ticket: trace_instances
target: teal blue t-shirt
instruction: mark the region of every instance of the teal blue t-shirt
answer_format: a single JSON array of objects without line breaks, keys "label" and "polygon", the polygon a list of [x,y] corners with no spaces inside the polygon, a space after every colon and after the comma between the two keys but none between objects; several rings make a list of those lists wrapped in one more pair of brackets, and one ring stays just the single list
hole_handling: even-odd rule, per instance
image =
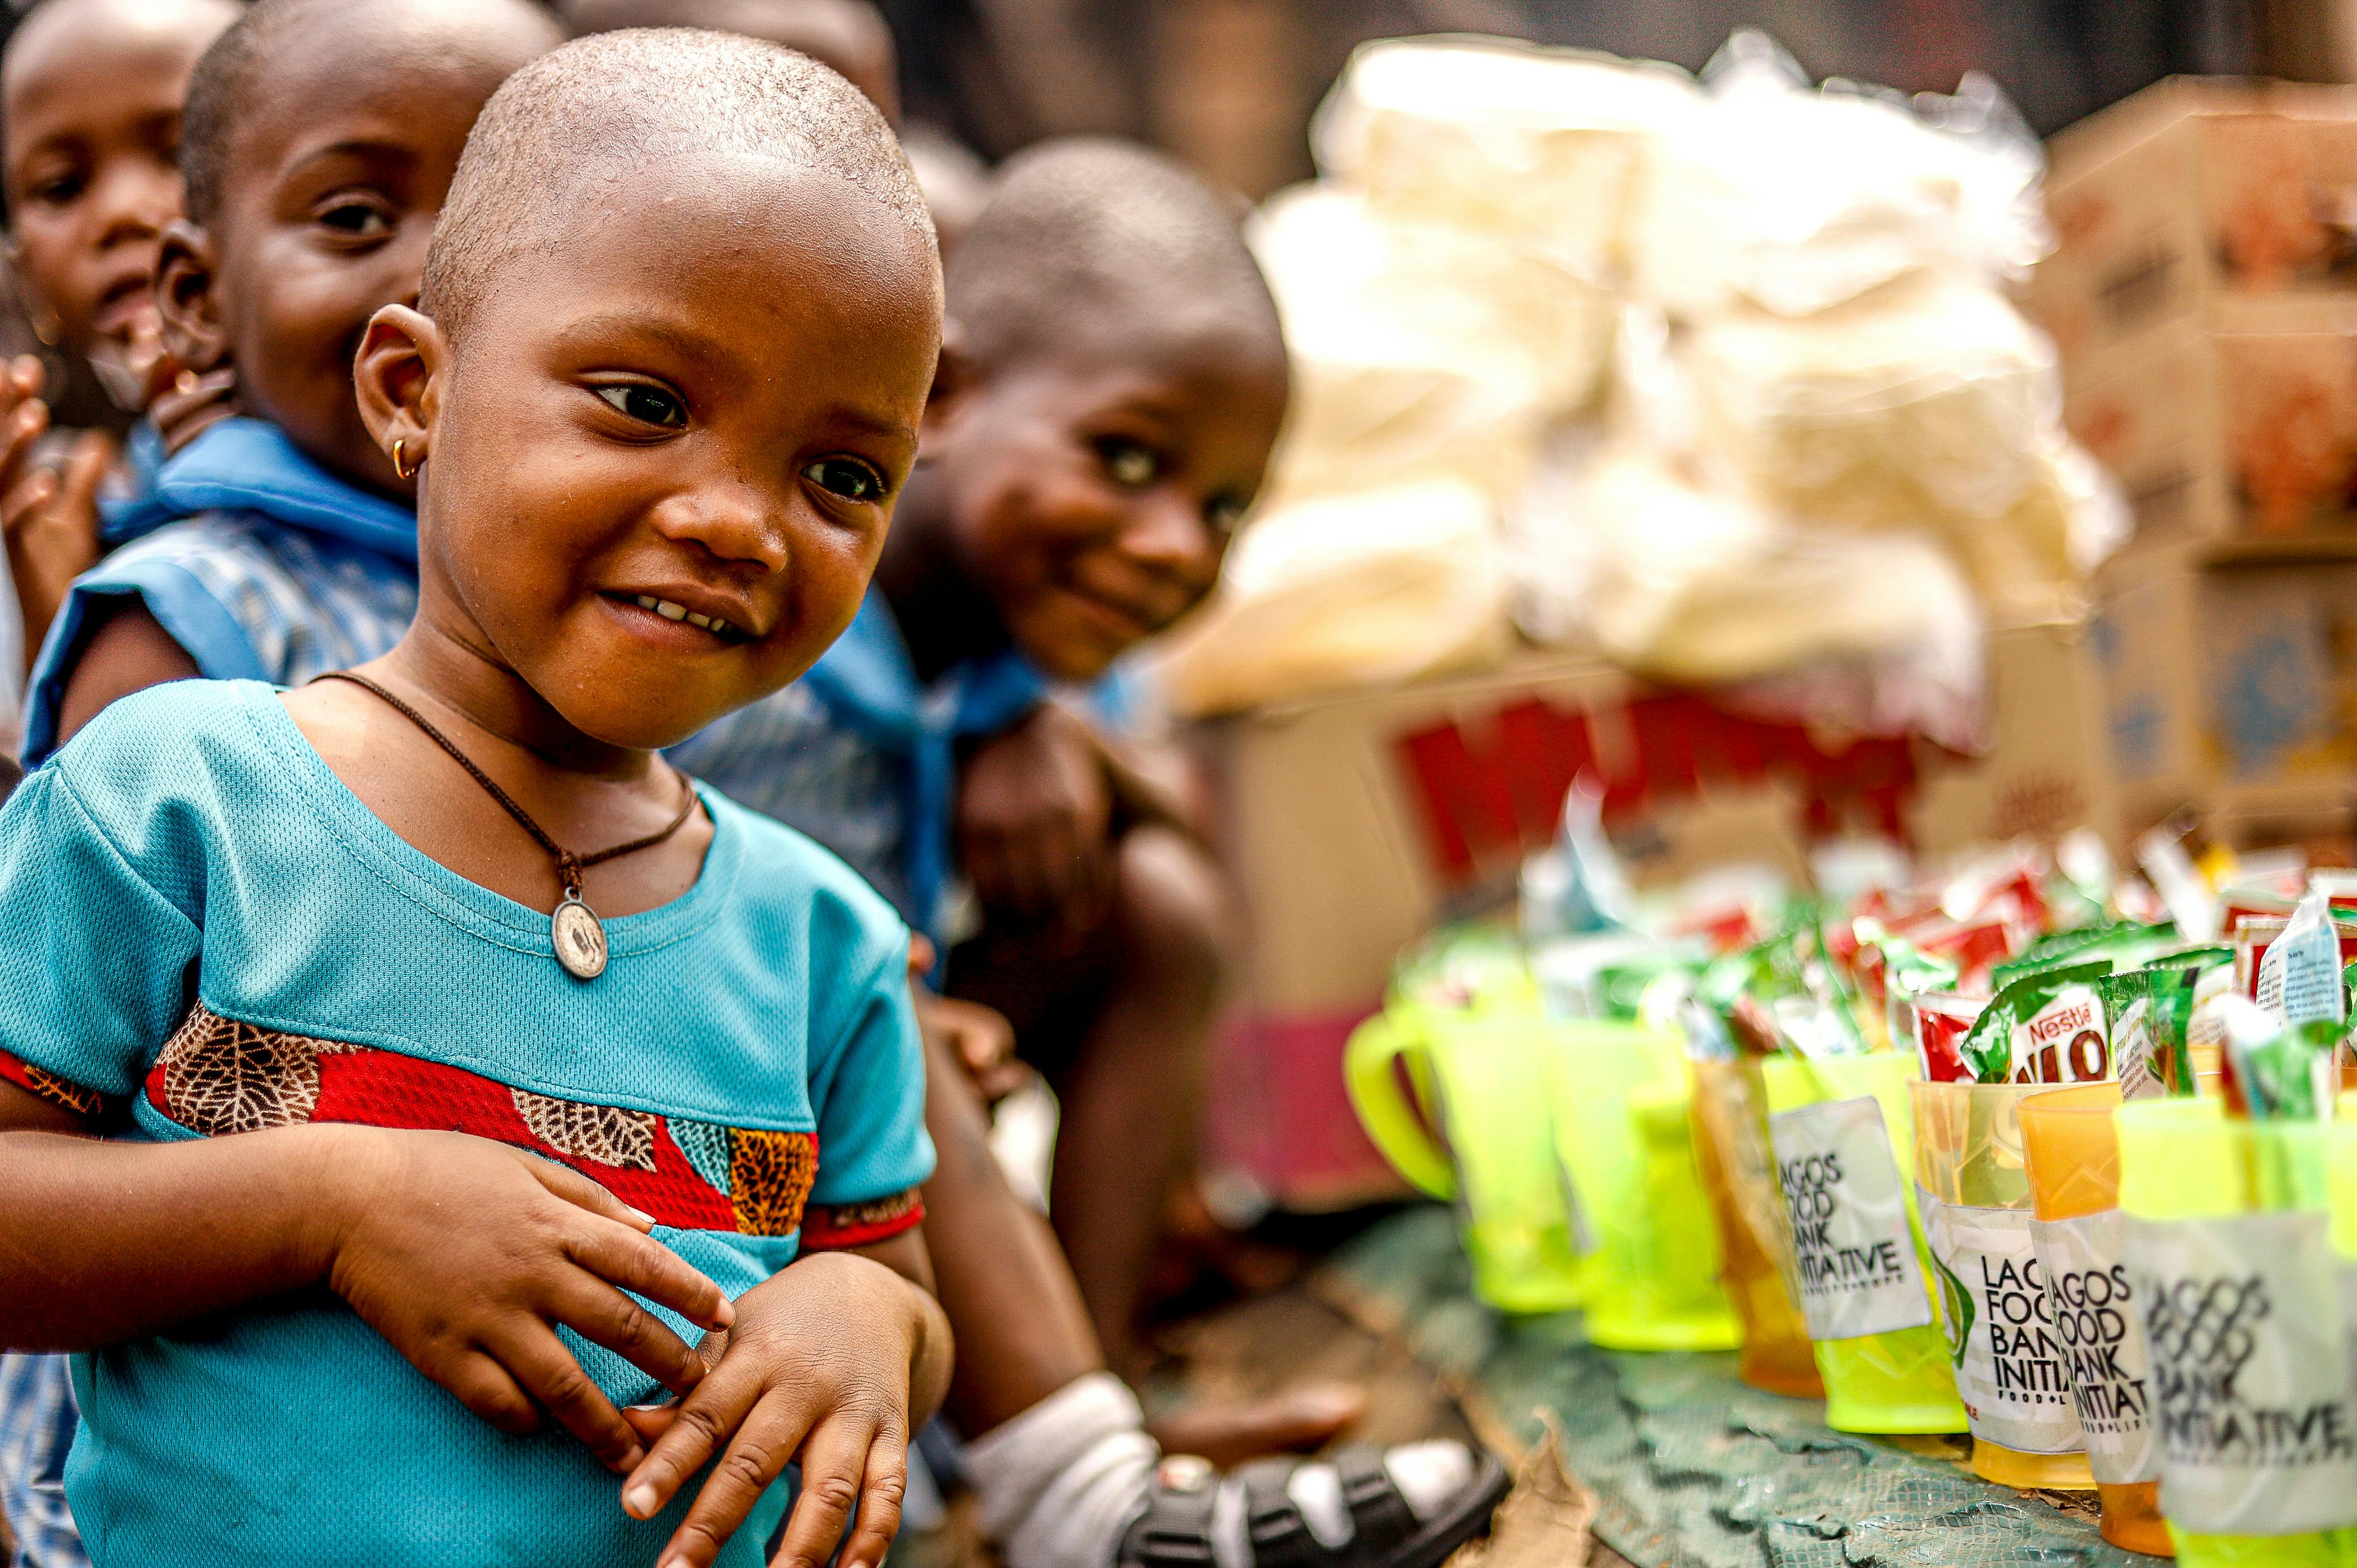
[{"label": "teal blue t-shirt", "polygon": [[[716,831],[697,883],[670,905],[606,922],[612,957],[597,981],[574,981],[552,956],[549,918],[460,878],[398,839],[325,766],[267,684],[185,681],[117,702],[27,780],[0,813],[0,1075],[87,1113],[127,1111],[135,1139],[210,1137],[309,1121],[471,1132],[564,1161],[658,1219],[657,1238],[737,1296],[815,1245],[858,1245],[912,1227],[933,1155],[922,1128],[922,1066],[906,985],[907,929],[855,874],[796,832],[703,791]],[[694,1491],[657,1521],[631,1521],[618,1507],[619,1481],[561,1428],[521,1439],[498,1433],[413,1369],[339,1300],[322,1289],[74,1359],[83,1428],[68,1465],[68,1497],[99,1568],[171,1563],[650,1564]],[[636,1368],[565,1331],[568,1346],[618,1404],[662,1396]],[[788,1498],[776,1486],[722,1560],[752,1564]]]}]

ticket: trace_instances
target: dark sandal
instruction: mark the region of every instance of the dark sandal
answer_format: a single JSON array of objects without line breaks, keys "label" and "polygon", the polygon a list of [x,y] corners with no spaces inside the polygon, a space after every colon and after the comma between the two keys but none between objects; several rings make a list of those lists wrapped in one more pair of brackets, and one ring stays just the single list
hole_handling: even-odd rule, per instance
[{"label": "dark sandal", "polygon": [[[1504,1466],[1493,1456],[1475,1449],[1475,1473],[1458,1497],[1429,1520],[1418,1520],[1385,1469],[1380,1450],[1360,1444],[1319,1459],[1259,1461],[1233,1474],[1243,1487],[1251,1568],[1437,1568],[1460,1546],[1484,1532],[1512,1483]],[[1223,1477],[1200,1463],[1166,1465],[1145,1513],[1125,1535],[1118,1568],[1215,1568],[1210,1524]],[[1316,1537],[1288,1490],[1289,1480],[1304,1465],[1323,1463],[1335,1468],[1354,1531],[1340,1547],[1328,1547]]]}]

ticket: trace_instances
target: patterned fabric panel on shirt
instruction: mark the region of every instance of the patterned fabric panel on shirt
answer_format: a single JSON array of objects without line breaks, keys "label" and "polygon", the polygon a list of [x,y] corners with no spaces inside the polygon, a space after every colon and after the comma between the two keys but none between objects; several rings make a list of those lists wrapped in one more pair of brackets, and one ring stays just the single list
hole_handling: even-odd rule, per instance
[{"label": "patterned fabric panel on shirt", "polygon": [[381,656],[397,641],[415,614],[416,590],[414,568],[365,548],[249,512],[215,512],[167,526],[123,548],[107,564],[113,574],[149,561],[178,567],[196,579],[243,629],[264,678],[278,685],[298,685],[325,671],[347,668]]},{"label": "patterned fabric panel on shirt", "polygon": [[67,1356],[10,1352],[0,1354],[0,1507],[16,1548],[7,1568],[89,1568],[89,1561],[63,1491],[64,1466],[78,1424]]},{"label": "patterned fabric panel on shirt", "polygon": [[911,921],[917,923],[902,864],[906,810],[902,766],[834,716],[818,698],[799,682],[724,717],[665,754],[675,765],[743,805],[797,829],[842,858]]},{"label": "patterned fabric panel on shirt", "polygon": [[[178,1125],[210,1137],[311,1122],[467,1133],[521,1147],[571,1165],[666,1227],[786,1237],[801,1230],[818,1165],[819,1141],[813,1133],[739,1128],[556,1098],[510,1087],[458,1068],[393,1052],[262,1028],[218,1015],[199,1003],[167,1043],[143,1086],[148,1104]],[[914,1228],[923,1218],[914,1189],[873,1202],[822,1211],[834,1247],[864,1245]],[[22,1083],[52,1076],[0,1054],[0,1075]]]}]

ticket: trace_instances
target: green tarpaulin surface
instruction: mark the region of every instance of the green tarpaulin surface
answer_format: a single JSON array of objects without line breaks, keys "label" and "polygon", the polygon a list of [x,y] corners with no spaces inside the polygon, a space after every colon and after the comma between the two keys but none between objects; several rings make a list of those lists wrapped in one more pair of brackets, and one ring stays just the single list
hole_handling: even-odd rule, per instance
[{"label": "green tarpaulin surface", "polygon": [[2149,1568],[2158,1562],[2103,1543],[2092,1520],[1973,1477],[1954,1464],[1824,1427],[1821,1404],[1759,1392],[1738,1381],[1733,1354],[1615,1354],[1587,1344],[1577,1315],[1504,1317],[1474,1300],[1449,1212],[1437,1207],[1410,1210],[1378,1225],[1329,1262],[1327,1282],[1358,1311],[1402,1336],[1426,1365],[1460,1384],[1526,1443],[1538,1441],[1545,1411],[1560,1424],[1568,1467],[1599,1497],[1597,1536],[1641,1568],[1836,1568],[1870,1564],[1994,1568],[2016,1564],[2099,1564]]}]

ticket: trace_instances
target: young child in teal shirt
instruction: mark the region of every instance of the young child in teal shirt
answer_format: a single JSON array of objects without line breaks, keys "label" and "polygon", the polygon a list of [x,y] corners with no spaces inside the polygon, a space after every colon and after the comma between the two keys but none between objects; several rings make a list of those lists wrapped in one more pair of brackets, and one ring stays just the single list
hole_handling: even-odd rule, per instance
[{"label": "young child in teal shirt", "polygon": [[[750,1563],[785,1506],[783,1466],[802,1467],[786,1552],[875,1568],[896,1524],[906,1437],[947,1382],[948,1328],[930,1294],[913,1190],[931,1170],[902,925],[846,868],[798,835],[687,783],[658,750],[792,680],[853,618],[910,464],[939,338],[940,274],[921,202],[879,116],[841,79],[785,50],[703,33],[619,33],[569,46],[519,71],[484,111],[434,237],[420,307],[381,310],[361,342],[356,378],[367,427],[396,471],[420,479],[418,618],[360,683],[172,682],[113,703],[32,775],[0,815],[1,1250],[32,1287],[0,1293],[0,1345],[74,1351],[83,1420],[67,1485],[93,1562]],[[836,1250],[801,1257],[822,1207]],[[128,1121],[124,1140],[57,1135]]]}]

